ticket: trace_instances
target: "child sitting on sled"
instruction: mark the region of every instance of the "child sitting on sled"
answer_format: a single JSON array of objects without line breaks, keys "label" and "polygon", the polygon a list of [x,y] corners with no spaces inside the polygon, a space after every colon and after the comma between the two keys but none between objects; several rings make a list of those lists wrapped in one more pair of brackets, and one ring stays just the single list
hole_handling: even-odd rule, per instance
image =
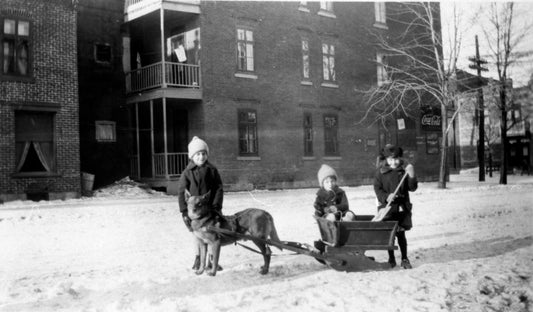
[{"label": "child sitting on sled", "polygon": [[323,164],[317,174],[320,187],[316,194],[316,198],[314,204],[315,212],[315,216],[319,217],[323,217],[331,221],[355,221],[355,214],[349,210],[349,204],[345,193],[337,184],[338,177],[335,170],[330,166]]}]

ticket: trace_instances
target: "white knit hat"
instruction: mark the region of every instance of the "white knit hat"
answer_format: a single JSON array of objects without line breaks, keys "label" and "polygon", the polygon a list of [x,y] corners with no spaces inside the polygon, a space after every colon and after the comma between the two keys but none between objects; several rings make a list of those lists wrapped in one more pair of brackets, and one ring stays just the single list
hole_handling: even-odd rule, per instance
[{"label": "white knit hat", "polygon": [[324,186],[323,185],[323,182],[326,178],[331,176],[338,180],[338,177],[335,170],[331,167],[323,163],[319,170],[317,175],[320,187]]},{"label": "white knit hat", "polygon": [[209,149],[207,143],[201,139],[196,136],[194,136],[188,145],[188,155],[189,159],[193,159],[191,158],[197,153],[203,150],[205,150],[209,155]]}]

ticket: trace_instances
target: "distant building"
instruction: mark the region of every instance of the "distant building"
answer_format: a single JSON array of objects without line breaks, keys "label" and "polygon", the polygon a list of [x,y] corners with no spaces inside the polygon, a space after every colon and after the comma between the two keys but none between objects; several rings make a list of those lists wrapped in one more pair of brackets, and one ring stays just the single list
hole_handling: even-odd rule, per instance
[{"label": "distant building", "polygon": [[80,196],[79,128],[78,103],[78,75],[76,49],[76,20],[75,1],[68,0],[2,0],[0,11],[0,40],[2,47],[0,56],[0,201],[19,199],[62,199]]},{"label": "distant building", "polygon": [[411,117],[399,115],[386,125],[357,125],[364,112],[360,96],[354,89],[386,83],[385,55],[374,46],[372,33],[393,33],[406,26],[387,17],[390,3],[356,2],[295,2],[164,0],[158,1],[136,0],[92,0],[80,5],[78,39],[80,50],[80,91],[82,170],[96,173],[96,181],[103,184],[123,175],[175,192],[179,176],[187,163],[187,144],[194,135],[205,139],[210,146],[210,160],[219,168],[227,190],[264,188],[316,187],[316,171],[323,162],[335,167],[343,184],[352,185],[370,183],[375,172],[375,158],[385,143],[399,143],[405,148],[407,157],[416,163],[421,180],[437,180],[441,137],[440,112],[429,107]]},{"label": "distant building", "polygon": [[[509,80],[509,92],[507,96],[507,121],[508,171],[521,171],[523,167],[529,167],[531,163],[531,122],[533,106],[531,85],[513,89],[511,80]],[[458,90],[461,94],[458,105],[462,106],[457,121],[457,134],[458,142],[457,147],[460,151],[461,170],[478,166],[478,154],[477,150],[479,135],[478,83],[477,77],[466,72],[459,70],[459,79]],[[497,170],[501,162],[501,111],[499,103],[499,82],[492,79],[483,79],[484,116],[485,146],[485,165],[489,166],[489,158],[495,165]]]}]

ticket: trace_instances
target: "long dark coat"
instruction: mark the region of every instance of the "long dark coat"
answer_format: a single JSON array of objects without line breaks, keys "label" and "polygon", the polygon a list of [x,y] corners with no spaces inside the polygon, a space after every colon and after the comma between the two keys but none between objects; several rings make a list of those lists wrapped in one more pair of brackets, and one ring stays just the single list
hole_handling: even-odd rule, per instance
[{"label": "long dark coat", "polygon": [[178,188],[178,197],[180,212],[185,213],[187,210],[187,204],[185,198],[185,189],[192,195],[197,196],[203,195],[210,191],[210,198],[209,203],[213,209],[219,211],[222,209],[223,197],[223,186],[221,178],[216,167],[207,161],[204,165],[198,166],[193,162],[191,161],[183,172],[180,178]]},{"label": "long dark coat", "polygon": [[314,205],[315,211],[315,216],[321,217],[330,212],[325,210],[331,206],[336,206],[338,211],[340,211],[343,217],[349,209],[348,201],[344,190],[336,186],[332,191],[327,191],[323,188],[321,188],[317,191]]},{"label": "long dark coat", "polygon": [[[383,166],[377,170],[373,184],[375,192],[379,202],[378,210],[384,208],[387,204],[387,197],[394,192],[406,171],[404,170],[403,164],[394,169],[387,165]],[[396,197],[391,204],[391,208],[385,219],[399,221],[401,224],[406,215],[411,213],[411,209],[412,207],[409,196],[409,192],[415,191],[418,186],[418,182],[416,178],[407,176],[402,185],[401,185]],[[400,206],[402,209],[400,213]]]}]

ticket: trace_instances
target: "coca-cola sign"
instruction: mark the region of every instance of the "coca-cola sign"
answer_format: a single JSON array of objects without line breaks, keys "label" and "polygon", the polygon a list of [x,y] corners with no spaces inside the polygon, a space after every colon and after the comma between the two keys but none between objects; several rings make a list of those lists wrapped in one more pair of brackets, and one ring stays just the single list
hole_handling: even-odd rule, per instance
[{"label": "coca-cola sign", "polygon": [[423,129],[430,130],[440,130],[442,121],[440,115],[432,114],[423,114],[421,118],[421,125]]}]

